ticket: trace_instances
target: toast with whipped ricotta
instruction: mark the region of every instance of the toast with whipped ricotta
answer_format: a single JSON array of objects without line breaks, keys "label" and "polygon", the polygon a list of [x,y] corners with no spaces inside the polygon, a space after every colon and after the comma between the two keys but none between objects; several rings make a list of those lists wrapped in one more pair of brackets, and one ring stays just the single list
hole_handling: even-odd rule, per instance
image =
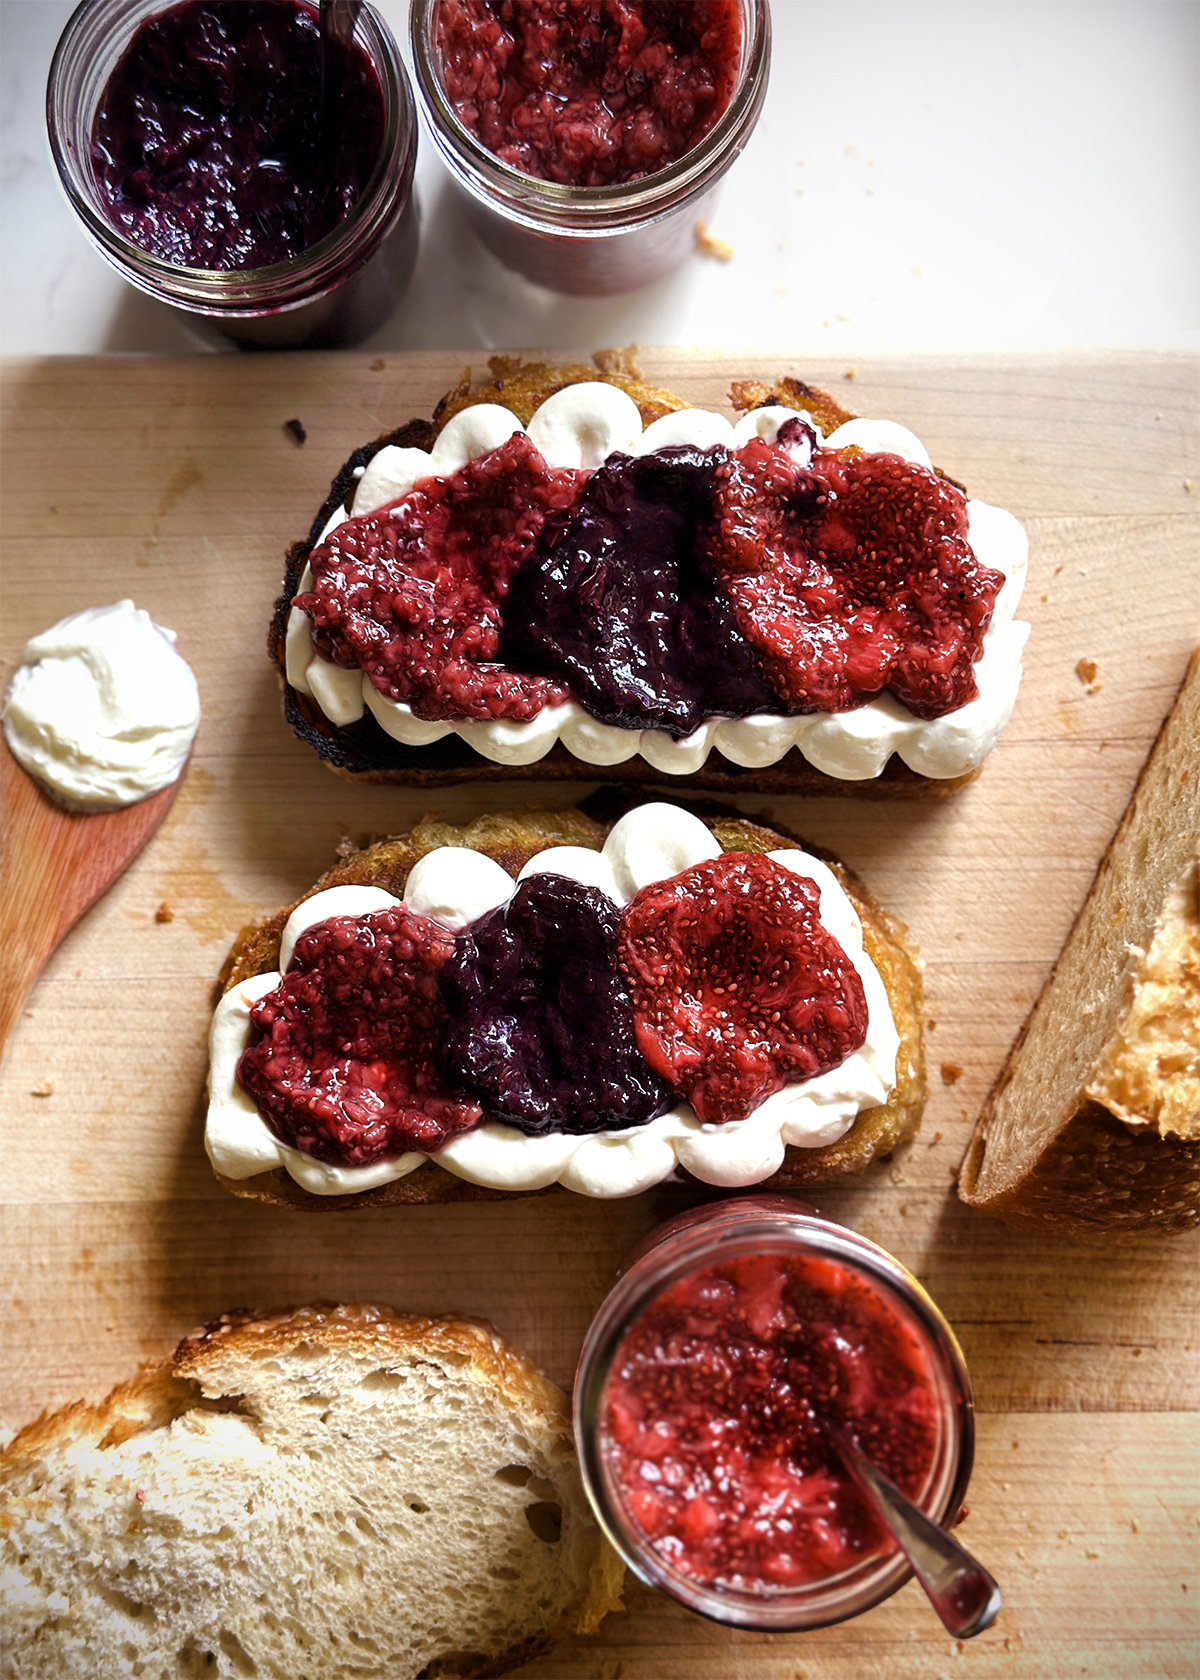
[{"label": "toast with whipped ricotta", "polygon": [[97,1405],[75,1404],[44,1415],[17,1434],[0,1457],[5,1509],[0,1577],[6,1673],[28,1680],[94,1680],[129,1675],[277,1675],[329,1680],[367,1673],[381,1680],[498,1676],[566,1637],[589,1632],[620,1602],[621,1566],[602,1538],[579,1482],[567,1398],[483,1320],[405,1316],[386,1307],[321,1305],[270,1314],[229,1314],[187,1337],[172,1356],[146,1367]]},{"label": "toast with whipped ricotta", "polygon": [[696,409],[604,359],[599,370],[494,360],[491,384],[449,392],[430,421],[416,420],[356,450],[336,478],[306,540],[292,547],[269,638],[292,727],[335,769],[358,779],[431,786],[468,780],[588,777],[620,765],[623,780],[722,791],[945,793],[973,776],[1005,725],[1016,697],[1027,626],[1013,619],[1027,567],[1026,535],[1011,514],[972,498],[932,465],[919,439],[896,422],[855,418],[827,395],[789,377],[769,386],[735,381],[729,396],[734,417]]},{"label": "toast with whipped ricotta", "polygon": [[409,833],[351,851],[297,903],[241,934],[232,951],[212,1029],[206,1147],[218,1179],[235,1194],[308,1210],[524,1195],[556,1187],[596,1198],[626,1197],[659,1185],[791,1188],[859,1172],[916,1131],[924,1098],[920,975],[904,931],[844,865],[787,835],[715,808],[697,811],[610,788],[579,809],[486,815],[459,829],[429,817]]}]

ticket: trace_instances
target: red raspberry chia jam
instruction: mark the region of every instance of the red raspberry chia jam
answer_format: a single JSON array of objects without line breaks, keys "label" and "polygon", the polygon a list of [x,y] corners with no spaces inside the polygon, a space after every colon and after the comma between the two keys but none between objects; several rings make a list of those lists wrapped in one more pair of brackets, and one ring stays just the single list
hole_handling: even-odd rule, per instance
[{"label": "red raspberry chia jam", "polygon": [[842,1427],[885,1474],[936,1521],[946,1523],[958,1512],[970,1472],[973,1435],[969,1381],[952,1332],[918,1283],[885,1251],[784,1196],[750,1196],[703,1206],[660,1227],[637,1249],[587,1334],[576,1381],[575,1412],[586,1490],[609,1537],[635,1573],[706,1615],[741,1626],[780,1630],[821,1626],[861,1612],[890,1594],[909,1577],[906,1560],[866,1506],[822,1430],[823,1419]]},{"label": "red raspberry chia jam", "polygon": [[437,0],[434,27],[445,93],[460,122],[500,161],[527,174],[571,187],[596,187],[638,181],[682,157],[712,128],[731,102],[742,48],[742,14],[737,0],[489,0]]}]

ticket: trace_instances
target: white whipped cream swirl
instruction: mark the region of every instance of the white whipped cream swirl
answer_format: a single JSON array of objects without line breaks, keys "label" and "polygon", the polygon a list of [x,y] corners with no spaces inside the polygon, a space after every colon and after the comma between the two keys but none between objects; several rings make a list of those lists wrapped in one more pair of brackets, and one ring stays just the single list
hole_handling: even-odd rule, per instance
[{"label": "white whipped cream swirl", "polygon": [[[953,713],[923,721],[887,692],[853,711],[787,717],[765,712],[740,719],[710,718],[679,742],[664,731],[627,729],[601,723],[574,701],[547,707],[530,721],[428,721],[416,717],[409,706],[382,694],[364,672],[342,668],[316,654],[308,616],[293,607],[288,622],[285,660],[288,683],[312,698],[333,725],[348,726],[369,710],[386,733],[406,746],[421,747],[455,733],[483,757],[499,764],[524,765],[543,759],[559,739],[573,756],[589,765],[608,768],[639,755],[664,774],[685,775],[699,770],[714,748],[735,765],[758,769],[777,763],[794,745],[817,770],[842,780],[874,780],[894,752],[914,771],[936,780],[957,777],[977,767],[997,740],[1014,706],[1029,626],[1013,620],[1027,570],[1027,538],[1013,515],[975,499],[967,501],[968,539],[979,562],[1005,576],[974,669],[978,696]],[[573,385],[553,394],[532,416],[527,433],[550,466],[595,469],[615,450],[635,456],[675,444],[739,447],[757,436],[773,443],[787,420],[801,418],[825,447],[892,453],[929,468],[929,455],[911,431],[889,420],[852,419],[825,438],[812,415],[777,406],[752,410],[735,426],[721,415],[697,409],[672,412],[643,429],[637,405],[618,388],[599,382]],[[322,541],[347,518],[368,513],[397,500],[423,478],[448,476],[523,429],[513,413],[496,404],[479,404],[458,412],[440,433],[431,452],[387,445],[362,471],[349,506],[335,511],[320,536]],[[298,592],[312,589],[312,568],[306,564]]]},{"label": "white whipped cream swirl", "polygon": [[67,617],[28,642],[7,698],[3,723],[8,746],[21,765],[68,808],[94,813],[140,802],[176,781],[187,759],[200,719],[199,693],[193,673],[174,647],[175,633],[155,624],[127,598],[110,606],[88,609]]},{"label": "white whipped cream swirl", "polygon": [[[687,1102],[643,1125],[593,1135],[553,1132],[533,1138],[506,1124],[487,1122],[449,1142],[430,1157],[446,1170],[475,1184],[511,1191],[534,1190],[556,1182],[589,1197],[610,1198],[634,1195],[671,1176],[679,1165],[707,1184],[735,1187],[761,1182],[781,1166],[786,1146],[817,1147],[838,1141],[861,1111],[885,1103],[894,1087],[899,1038],[883,981],[863,947],[860,919],[830,868],[797,848],[768,853],[775,862],[814,881],[820,892],[820,922],[842,947],[861,979],[868,1007],[868,1031],[864,1046],[826,1074],[783,1087],[741,1121],[704,1125]],[[362,1191],[404,1176],[428,1157],[416,1152],[362,1167],[330,1166],[279,1142],[236,1077],[238,1059],[251,1040],[250,1012],[257,1001],[278,987],[301,932],[332,916],[363,915],[399,902],[380,887],[345,886],[318,893],[298,906],[285,925],[279,970],[252,977],[226,992],[215,1013],[211,1038],[210,1097],[205,1142],[213,1168],[229,1179],[245,1179],[281,1166],[310,1193],[332,1196]],[[614,826],[601,852],[573,846],[549,848],[532,858],[517,880],[548,870],[601,889],[623,908],[642,888],[722,853],[717,840],[700,820],[672,805],[651,803],[632,810]],[[407,879],[403,903],[456,931],[509,899],[517,884],[496,862],[467,848],[445,846],[422,857]]]}]

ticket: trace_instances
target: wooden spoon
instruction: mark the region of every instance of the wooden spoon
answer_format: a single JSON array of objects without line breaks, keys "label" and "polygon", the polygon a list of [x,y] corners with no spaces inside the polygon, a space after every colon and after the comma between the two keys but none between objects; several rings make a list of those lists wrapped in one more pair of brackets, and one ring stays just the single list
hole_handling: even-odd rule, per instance
[{"label": "wooden spoon", "polygon": [[87,815],[60,808],[15,761],[5,742],[0,741],[0,878],[5,886],[0,908],[0,1050],[4,1046],[33,983],[51,953],[82,914],[121,876],[160,824],[175,797],[183,774],[170,786],[138,803],[108,812]]}]

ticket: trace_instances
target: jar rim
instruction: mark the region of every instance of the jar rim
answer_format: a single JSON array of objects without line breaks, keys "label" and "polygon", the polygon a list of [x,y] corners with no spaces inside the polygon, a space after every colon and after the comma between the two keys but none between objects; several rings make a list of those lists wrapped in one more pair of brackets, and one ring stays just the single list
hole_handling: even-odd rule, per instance
[{"label": "jar rim", "polygon": [[639,226],[673,213],[708,190],[736,158],[754,129],[765,98],[770,64],[771,28],[768,0],[741,0],[746,27],[738,82],[726,109],[699,141],[675,161],[634,181],[588,187],[566,185],[526,173],[500,160],[460,121],[447,96],[435,61],[434,20],[439,0],[414,0],[410,13],[410,43],[418,98],[437,149],[456,178],[473,196],[521,224],[536,229],[548,226],[566,237],[603,237],[615,226]]},{"label": "jar rim", "polygon": [[574,1387],[574,1422],[582,1481],[598,1522],[616,1551],[639,1578],[713,1621],[761,1631],[804,1631],[839,1622],[866,1611],[896,1591],[913,1573],[902,1551],[866,1559],[848,1571],[794,1588],[758,1593],[705,1586],[677,1571],[640,1539],[620,1500],[602,1443],[601,1407],[606,1384],[623,1338],[655,1301],[682,1279],[742,1254],[803,1254],[834,1260],[867,1279],[917,1332],[933,1366],[941,1401],[942,1443],[931,1471],[932,1485],[918,1502],[937,1523],[945,1523],[960,1507],[970,1479],[974,1453],[974,1408],[966,1362],[952,1329],[924,1287],[897,1259],[872,1241],[808,1210],[787,1214],[785,1224],[776,1208],[755,1213],[750,1205],[733,1198],[711,1206],[725,1217],[669,1231],[659,1245],[651,1234],[604,1301],[585,1338]]},{"label": "jar rim", "polygon": [[[375,165],[349,213],[315,244],[277,263],[258,268],[215,270],[176,265],[144,249],[121,232],[103,212],[89,158],[94,116],[116,58],[105,64],[103,75],[88,73],[99,61],[98,49],[122,32],[117,58],[145,19],[172,7],[140,0],[81,0],[58,39],[47,80],[46,115],[49,144],[62,191],[100,253],[132,284],[160,300],[185,309],[232,317],[296,310],[327,294],[372,255],[402,216],[411,194],[417,147],[415,108],[399,47],[389,27],[371,4],[361,4],[353,35],[378,73],[384,101],[384,131]],[[95,95],[73,112],[71,96],[87,88]],[[315,10],[313,0],[296,0],[308,10]]]}]

